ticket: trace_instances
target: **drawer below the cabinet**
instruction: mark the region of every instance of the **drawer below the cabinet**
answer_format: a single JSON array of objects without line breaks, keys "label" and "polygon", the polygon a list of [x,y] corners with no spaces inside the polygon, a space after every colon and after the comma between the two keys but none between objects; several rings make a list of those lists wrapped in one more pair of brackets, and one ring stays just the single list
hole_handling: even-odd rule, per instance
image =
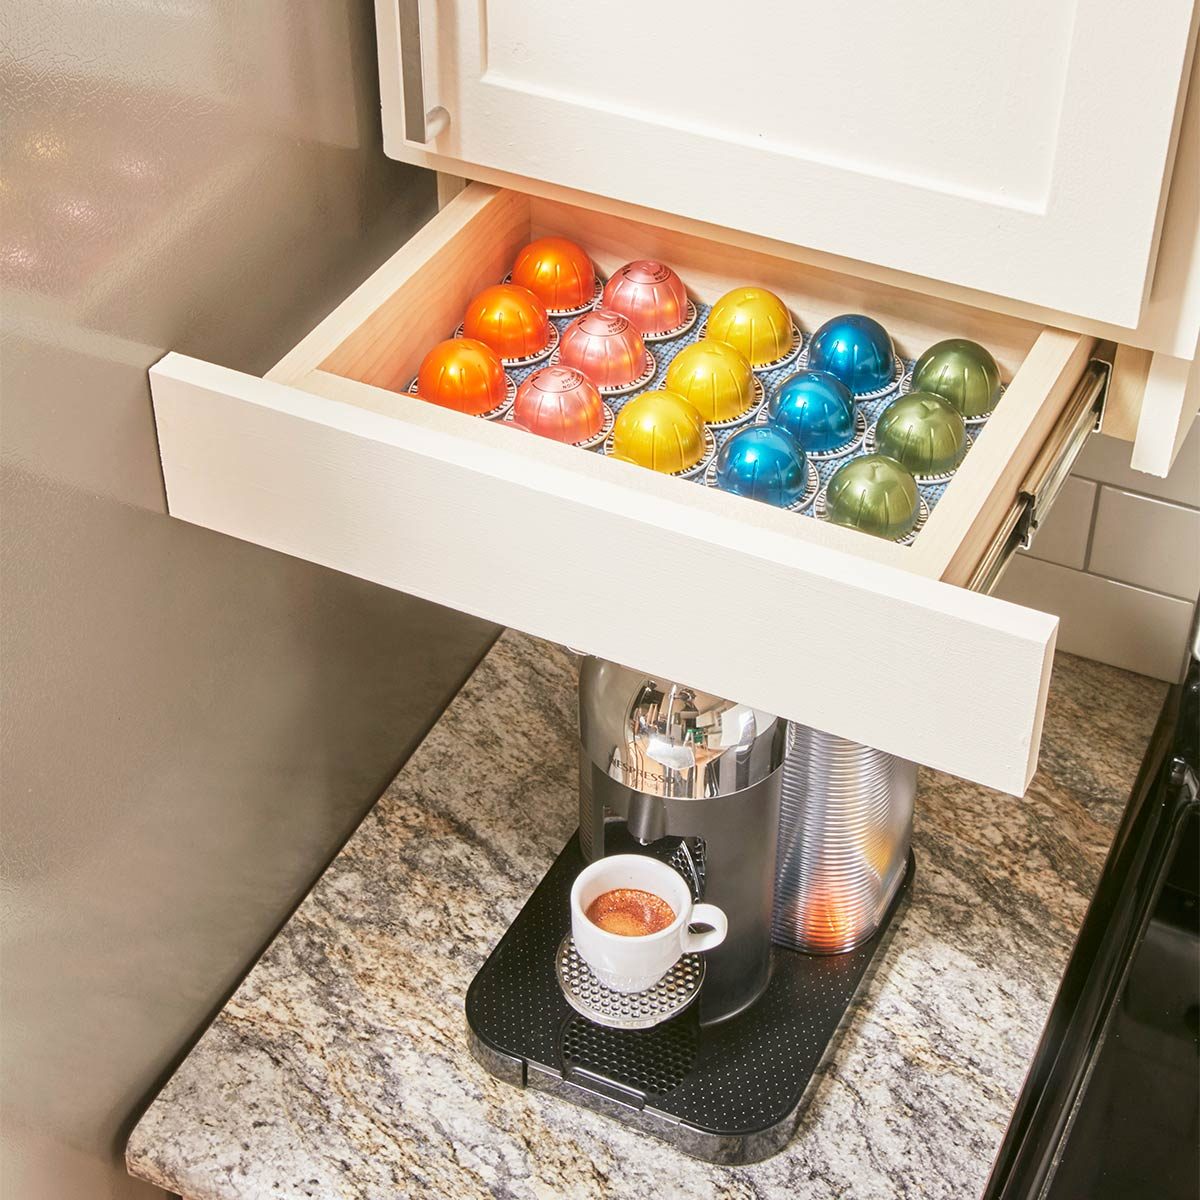
[{"label": "drawer below the cabinet", "polygon": [[[482,185],[472,185],[391,258],[263,379],[171,353],[150,372],[171,515],[540,636],[697,686],[1014,794],[1023,793],[1036,764],[1057,621],[966,589],[1010,522],[1027,475],[1070,418],[1070,400],[1093,349],[1088,339],[842,276]],[[554,232],[574,237],[606,272],[634,257],[657,256],[675,265],[697,301],[708,303],[739,282],[769,286],[811,326],[841,311],[866,311],[884,322],[907,357],[948,335],[974,337],[995,353],[1007,384],[1005,396],[911,546],[898,545],[429,405],[402,392],[427,349],[453,329],[473,292],[503,276],[517,249],[533,236]]]}]

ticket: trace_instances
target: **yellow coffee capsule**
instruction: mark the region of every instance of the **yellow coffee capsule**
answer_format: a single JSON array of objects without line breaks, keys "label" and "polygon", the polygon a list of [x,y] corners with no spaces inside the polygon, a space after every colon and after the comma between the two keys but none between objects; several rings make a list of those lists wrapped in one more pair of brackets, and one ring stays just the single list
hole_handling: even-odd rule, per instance
[{"label": "yellow coffee capsule", "polygon": [[714,304],[707,319],[706,337],[729,344],[742,353],[755,368],[783,359],[792,349],[794,342],[791,315],[781,299],[766,289],[746,286],[737,288],[727,293]]},{"label": "yellow coffee capsule", "polygon": [[666,389],[644,393],[625,404],[616,418],[613,430],[611,452],[613,456],[662,473],[673,474],[689,470],[699,463],[705,452],[704,421],[698,409],[682,396]]},{"label": "yellow coffee capsule", "polygon": [[724,423],[735,419],[749,411],[755,400],[754,377],[750,363],[743,353],[728,343],[705,338],[680,351],[672,361],[665,377],[666,388],[686,398],[698,409],[706,422]]}]

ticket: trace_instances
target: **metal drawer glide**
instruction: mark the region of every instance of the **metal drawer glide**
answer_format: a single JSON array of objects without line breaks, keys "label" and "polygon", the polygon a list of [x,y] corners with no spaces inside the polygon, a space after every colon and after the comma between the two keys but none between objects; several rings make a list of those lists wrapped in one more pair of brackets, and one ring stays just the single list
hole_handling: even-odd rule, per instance
[{"label": "metal drawer glide", "polygon": [[1089,363],[1067,404],[1059,432],[1048,440],[1035,460],[1022,484],[1018,498],[968,584],[970,590],[989,594],[995,587],[1014,553],[1019,549],[1029,549],[1037,530],[1052,507],[1088,437],[1100,428],[1111,369],[1110,363],[1094,358]]}]

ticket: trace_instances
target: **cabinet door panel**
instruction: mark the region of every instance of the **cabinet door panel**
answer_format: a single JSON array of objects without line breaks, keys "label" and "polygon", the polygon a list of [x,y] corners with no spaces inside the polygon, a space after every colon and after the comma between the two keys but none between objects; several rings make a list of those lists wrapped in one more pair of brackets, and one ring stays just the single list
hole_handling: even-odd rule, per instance
[{"label": "cabinet door panel", "polygon": [[426,153],[530,177],[1122,325],[1136,325],[1146,287],[1192,25],[1192,0],[1133,5],[1107,0],[1018,0],[991,6],[936,0],[911,7],[875,0],[836,5],[808,1],[737,8],[707,0],[647,4],[626,0],[567,7],[546,0],[503,5],[480,0],[422,0],[426,104],[446,107],[451,123],[427,145],[404,141],[400,88],[388,77],[399,72],[397,0],[379,0],[387,151],[420,162]]}]

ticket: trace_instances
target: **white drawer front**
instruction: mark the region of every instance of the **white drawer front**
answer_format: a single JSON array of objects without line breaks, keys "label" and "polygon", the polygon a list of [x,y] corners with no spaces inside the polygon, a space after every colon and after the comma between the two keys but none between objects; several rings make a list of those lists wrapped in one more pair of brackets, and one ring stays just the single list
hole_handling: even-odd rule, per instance
[{"label": "white drawer front", "polygon": [[[740,500],[741,521],[719,512],[731,498],[557,445],[538,446],[545,456],[534,468],[506,429],[452,415],[455,436],[429,427],[422,402],[396,396],[396,418],[173,354],[152,370],[153,392],[170,512],[178,517],[553,640],[708,689],[1015,794],[1022,794],[1033,772],[1057,619],[795,538],[786,531],[788,515]],[[652,505],[645,503],[646,485],[659,491]]]}]

